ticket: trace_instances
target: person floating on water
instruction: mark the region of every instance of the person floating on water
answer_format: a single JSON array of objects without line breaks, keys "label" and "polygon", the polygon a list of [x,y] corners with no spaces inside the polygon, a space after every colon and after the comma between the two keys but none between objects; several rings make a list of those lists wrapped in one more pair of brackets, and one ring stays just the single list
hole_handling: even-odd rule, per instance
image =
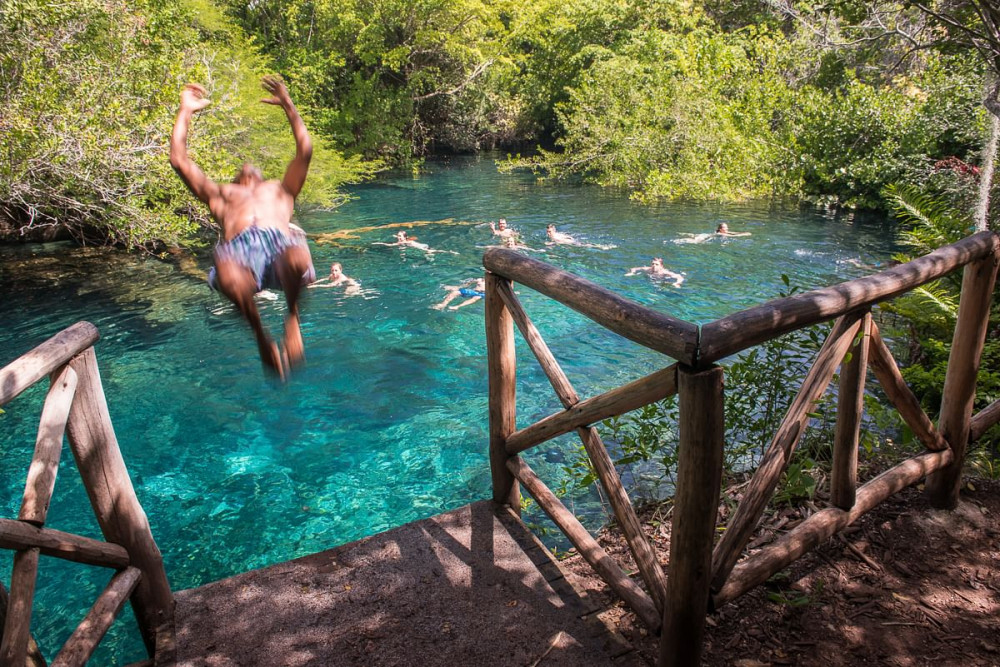
[{"label": "person floating on water", "polygon": [[562,232],[557,231],[554,224],[549,224],[546,228],[546,233],[549,240],[546,244],[577,244],[577,240],[570,235]]},{"label": "person floating on water", "polygon": [[409,238],[404,230],[399,230],[394,237],[396,239],[394,243],[378,242],[374,242],[373,245],[409,247],[420,250],[428,254],[432,254],[442,252],[449,252],[453,254],[458,254],[453,251],[445,251],[432,249],[426,244],[419,242],[414,238]]},{"label": "person floating on water", "polygon": [[457,286],[443,286],[443,289],[448,290],[448,293],[442,302],[441,302],[430,307],[437,310],[442,310],[450,303],[458,297],[465,297],[466,300],[454,306],[450,306],[448,310],[455,310],[471,304],[485,297],[485,278],[476,278],[474,279],[469,279]]},{"label": "person floating on water", "polygon": [[748,237],[752,234],[748,232],[734,232],[730,231],[727,223],[723,222],[718,225],[715,234],[723,236],[738,237]]},{"label": "person floating on water", "polygon": [[577,240],[571,235],[557,231],[554,224],[549,224],[546,228],[546,233],[549,240],[546,241],[546,245],[562,244],[567,245],[574,245],[582,247],[586,247],[607,250],[615,248],[615,245],[606,245],[581,242]]},{"label": "person floating on water", "polygon": [[[288,165],[282,180],[264,180],[261,171],[250,163],[245,163],[232,182],[219,184],[211,180],[190,158],[187,152],[187,137],[193,115],[209,105],[205,88],[191,82],[184,87],[170,142],[170,163],[181,179],[196,197],[208,206],[213,217],[222,228],[223,240],[214,250],[214,266],[209,275],[209,284],[232,301],[252,327],[264,368],[284,380],[287,369],[304,362],[304,347],[299,324],[299,299],[301,288],[316,280],[311,255],[303,232],[291,229],[290,223],[295,199],[304,185],[312,155],[312,142],[304,124],[283,83],[277,76],[264,76],[261,84],[272,96],[261,102],[282,107],[290,123],[296,146],[295,156]],[[266,288],[279,288],[284,291],[288,307],[284,330],[284,349],[283,354],[264,328],[253,296]]]},{"label": "person floating on water", "polygon": [[655,257],[652,261],[650,266],[634,267],[627,272],[624,276],[632,276],[642,272],[647,273],[651,279],[668,279],[673,280],[673,287],[681,287],[685,279],[683,275],[672,271],[664,267],[662,258]]},{"label": "person floating on water", "polygon": [[360,282],[343,274],[342,265],[338,262],[332,262],[329,275],[310,284],[308,288],[323,288],[344,287],[346,295],[356,294],[360,292]]},{"label": "person floating on water", "polygon": [[508,238],[516,238],[520,235],[518,231],[508,226],[506,219],[501,217],[496,225],[491,221],[489,224],[491,230],[494,235],[500,236],[505,239]]}]

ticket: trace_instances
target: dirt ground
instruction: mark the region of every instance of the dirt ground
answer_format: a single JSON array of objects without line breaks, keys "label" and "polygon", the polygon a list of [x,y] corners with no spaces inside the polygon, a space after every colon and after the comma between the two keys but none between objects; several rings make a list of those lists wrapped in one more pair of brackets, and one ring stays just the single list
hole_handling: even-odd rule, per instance
[{"label": "dirt ground", "polygon": [[[770,665],[822,665],[826,667],[877,665],[904,667],[928,665],[1000,666],[1000,481],[966,480],[960,505],[953,513],[930,509],[919,487],[905,490],[881,504],[838,537],[834,537],[765,584],[724,607],[708,619],[703,656],[704,665],[759,667]],[[562,562],[590,594],[602,596],[611,607],[602,614],[605,621],[618,629],[638,650],[631,659],[656,665],[659,639],[650,635],[632,613],[608,595],[608,589],[577,554]],[[662,508],[646,508],[642,514],[647,532],[665,562],[669,549],[669,510]],[[790,529],[812,510],[807,507],[800,510],[786,509],[769,516],[751,544],[757,546],[770,540],[777,531]],[[629,573],[635,570],[623,538],[612,526],[602,533],[599,540]]]}]

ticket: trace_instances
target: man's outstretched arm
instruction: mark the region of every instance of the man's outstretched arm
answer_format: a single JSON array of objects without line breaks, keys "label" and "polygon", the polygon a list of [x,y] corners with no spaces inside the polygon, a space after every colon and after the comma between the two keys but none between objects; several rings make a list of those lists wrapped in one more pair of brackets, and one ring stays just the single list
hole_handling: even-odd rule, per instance
[{"label": "man's outstretched arm", "polygon": [[261,100],[262,102],[279,106],[283,108],[290,122],[296,145],[296,154],[286,169],[282,184],[293,197],[297,197],[303,186],[306,178],[312,154],[312,142],[304,123],[295,106],[292,102],[284,84],[277,76],[265,76],[262,81],[263,86],[273,97]]},{"label": "man's outstretched arm", "polygon": [[187,137],[192,116],[210,103],[205,97],[205,89],[197,84],[187,84],[181,92],[181,103],[175,122],[170,143],[170,163],[179,176],[196,197],[206,204],[210,204],[210,199],[218,195],[219,188],[190,158],[187,151]]}]

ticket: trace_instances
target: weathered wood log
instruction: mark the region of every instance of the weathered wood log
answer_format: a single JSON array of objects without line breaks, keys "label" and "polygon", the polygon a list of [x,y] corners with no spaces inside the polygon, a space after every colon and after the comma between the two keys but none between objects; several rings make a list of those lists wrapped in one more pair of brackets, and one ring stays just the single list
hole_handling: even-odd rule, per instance
[{"label": "weathered wood log", "polygon": [[76,354],[94,344],[100,338],[96,326],[87,322],[78,322],[59,333],[4,367],[0,371],[0,406],[5,405],[33,384],[64,364]]},{"label": "weathered wood log", "polygon": [[768,501],[771,497],[807,423],[814,404],[826,390],[837,367],[844,357],[860,325],[864,312],[854,312],[843,316],[836,321],[796,397],[790,405],[784,420],[772,440],[739,505],[715,550],[713,558],[713,589],[719,591],[755,528]]},{"label": "weathered wood log", "polygon": [[703,364],[713,362],[793,330],[831,319],[857,309],[866,308],[939,278],[970,262],[996,254],[1000,245],[1000,238],[994,232],[982,232],[938,249],[924,256],[873,275],[832,286],[779,299],[730,315],[702,327],[698,362]]},{"label": "weathered wood log", "polygon": [[836,508],[828,508],[814,514],[777,540],[735,567],[724,585],[713,598],[716,608],[735,599],[760,584],[833,535],[855,521],[890,496],[922,479],[927,475],[947,465],[953,458],[950,450],[935,452],[926,452],[906,460],[883,473],[859,488],[856,503],[849,512]]},{"label": "weathered wood log", "polygon": [[698,327],[691,323],[654,311],[584,279],[509,249],[495,248],[486,251],[482,259],[485,268],[538,291],[577,311],[608,329],[653,350],[661,352],[677,360],[693,365],[697,347]]},{"label": "weathered wood log", "polygon": [[51,385],[44,404],[38,430],[34,455],[28,472],[25,490],[18,518],[40,526],[44,524],[55,484],[65,431],[66,424],[77,385],[77,374],[68,365],[53,374]]},{"label": "weathered wood log", "polygon": [[73,402],[67,426],[69,442],[97,520],[107,541],[123,546],[129,554],[131,564],[142,572],[142,579],[131,601],[149,656],[154,656],[157,627],[173,624],[174,600],[164,568],[161,554],[152,536],[147,518],[135,494],[112,425],[93,348],[88,348],[69,362],[79,377],[76,398]]},{"label": "weathered wood log", "polygon": [[508,281],[498,281],[498,293],[536,358],[549,381],[564,407],[569,407],[579,402],[578,396],[561,367],[555,359],[541,335],[528,317],[516,296],[513,292]]},{"label": "weathered wood log", "polygon": [[606,493],[611,507],[638,566],[640,572],[651,594],[659,612],[662,613],[666,597],[667,582],[666,577],[653,549],[642,530],[642,525],[627,494],[604,444],[595,428],[578,428],[578,433],[588,454],[595,471]]},{"label": "weathered wood log", "polygon": [[492,273],[486,273],[485,319],[488,373],[489,454],[493,489],[493,500],[498,504],[507,505],[520,515],[520,493],[516,480],[507,469],[506,439],[516,430],[516,364],[512,317],[498,293],[498,285],[508,280]]},{"label": "weathered wood log", "polygon": [[920,402],[907,385],[888,347],[882,338],[877,325],[873,322],[871,327],[870,346],[870,364],[889,401],[897,410],[916,438],[922,442],[927,449],[934,451],[941,451],[949,446],[922,408]]},{"label": "weathered wood log", "polygon": [[17,551],[14,556],[11,585],[3,636],[0,642],[0,665],[24,665],[27,659],[30,640],[30,628],[40,549],[32,548]]},{"label": "weathered wood log", "polygon": [[137,568],[129,567],[115,574],[83,620],[66,642],[52,663],[52,667],[83,667],[87,662],[141,579],[141,573]]},{"label": "weathered wood log", "polygon": [[[25,667],[46,667],[46,662],[33,637],[29,635],[27,655],[26,660]],[[9,601],[7,588],[0,582],[0,643],[2,643],[2,635],[3,629],[6,624],[6,618]]]},{"label": "weathered wood log", "polygon": [[847,511],[854,505],[857,481],[857,466],[860,428],[863,410],[871,315],[869,311],[863,319],[850,360],[842,364],[839,384],[837,418],[835,428],[831,477],[831,504]]},{"label": "weathered wood log", "polygon": [[524,429],[516,431],[507,438],[507,453],[511,455],[520,453],[536,445],[581,427],[585,427],[609,417],[620,415],[672,395],[676,392],[677,365],[675,364],[637,380],[597,396],[579,402],[563,411],[547,417]]},{"label": "weathered wood log", "polygon": [[652,599],[631,579],[624,573],[620,567],[604,550],[577,519],[549,489],[519,456],[509,458],[506,465],[528,491],[542,509],[562,531],[585,560],[593,567],[595,571],[636,614],[653,633],[659,632],[660,616]]},{"label": "weathered wood log", "polygon": [[122,546],[56,530],[38,527],[27,522],[8,519],[0,519],[0,548],[17,550],[37,547],[45,555],[90,565],[120,569],[129,565],[129,554]]},{"label": "weathered wood log", "polygon": [[660,647],[659,666],[695,666],[700,664],[706,614],[708,610],[712,569],[712,550],[718,513],[722,472],[724,439],[723,370],[716,366],[701,372],[694,372],[683,366],[678,370],[679,400],[679,436],[677,481],[673,511],[669,568],[669,580]]},{"label": "weathered wood log", "polygon": [[989,321],[990,304],[1000,259],[1000,250],[990,256],[967,265],[964,270],[959,310],[944,385],[939,423],[939,429],[954,455],[954,461],[947,467],[928,476],[925,489],[931,505],[940,509],[952,509],[958,505],[962,471],[967,449],[979,367]]},{"label": "weathered wood log", "polygon": [[1000,422],[1000,400],[996,400],[970,419],[970,427],[969,442],[975,442],[979,440],[986,431],[996,424]]}]

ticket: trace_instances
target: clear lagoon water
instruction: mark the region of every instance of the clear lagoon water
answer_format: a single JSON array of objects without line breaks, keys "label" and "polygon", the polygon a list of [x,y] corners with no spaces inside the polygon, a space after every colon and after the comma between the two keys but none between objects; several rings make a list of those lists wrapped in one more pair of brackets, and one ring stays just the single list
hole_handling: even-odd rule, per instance
[{"label": "clear lagoon water", "polygon": [[[449,284],[482,274],[481,255],[495,241],[485,223],[504,215],[537,257],[668,314],[701,324],[779,295],[783,273],[802,288],[820,287],[862,275],[895,251],[892,223],[817,210],[771,205],[635,204],[619,193],[593,187],[538,183],[528,174],[500,175],[489,157],[431,161],[422,173],[390,176],[354,189],[355,200],[332,212],[305,212],[298,220],[310,235],[316,271],[324,276],[334,260],[363,285],[362,294],[348,297],[341,289],[308,289],[302,309],[307,365],[283,386],[264,378],[250,332],[231,305],[204,284],[208,254],[187,263],[56,244],[0,248],[0,366],[80,319],[95,323],[102,336],[95,348],[117,438],[175,591],[325,549],[490,496],[483,302],[454,311],[434,311]],[[582,397],[596,394],[663,367],[671,360],[618,337],[545,297],[521,287],[521,300]],[[110,576],[96,569],[43,557],[32,629],[50,660]],[[8,405],[0,416],[0,504],[4,517],[16,517],[46,388],[43,382]],[[65,449],[48,524],[53,528],[100,537],[70,454]],[[559,403],[523,341],[518,338],[518,425],[522,426],[559,409]],[[117,620],[93,664],[123,664],[145,656],[129,613]],[[554,488],[573,444],[568,436],[529,454],[530,462]],[[681,289],[624,273],[656,256],[687,277]],[[379,246],[401,228],[444,254]],[[605,519],[599,502],[585,496],[570,501],[593,529]],[[545,227],[549,222],[591,246],[545,246]],[[271,330],[279,334],[284,300],[259,300]],[[749,238],[703,238],[723,220]],[[0,572],[8,583],[12,552],[1,551]],[[367,227],[380,228],[346,235],[336,232]]]}]

